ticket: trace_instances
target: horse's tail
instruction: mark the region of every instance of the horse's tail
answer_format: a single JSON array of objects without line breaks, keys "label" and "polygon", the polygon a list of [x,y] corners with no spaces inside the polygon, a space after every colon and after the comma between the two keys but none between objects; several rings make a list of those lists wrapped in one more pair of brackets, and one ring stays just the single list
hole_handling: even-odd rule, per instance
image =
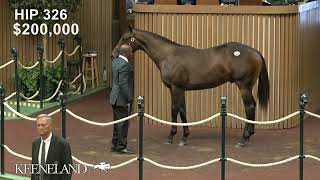
[{"label": "horse's tail", "polygon": [[265,109],[267,107],[269,98],[269,90],[270,86],[269,83],[268,74],[266,66],[264,57],[259,53],[261,57],[262,61],[262,67],[259,75],[258,92],[259,103],[262,108]]}]

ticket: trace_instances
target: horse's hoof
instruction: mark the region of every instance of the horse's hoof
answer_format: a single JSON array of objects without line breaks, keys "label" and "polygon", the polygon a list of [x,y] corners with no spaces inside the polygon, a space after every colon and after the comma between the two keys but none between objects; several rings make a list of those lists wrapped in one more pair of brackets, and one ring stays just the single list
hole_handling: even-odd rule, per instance
[{"label": "horse's hoof", "polygon": [[245,145],[246,144],[240,142],[238,143],[237,144],[235,147],[238,148],[244,147]]},{"label": "horse's hoof", "polygon": [[183,146],[187,145],[187,141],[180,141],[179,144],[179,146]]},{"label": "horse's hoof", "polygon": [[248,139],[243,139],[235,146],[236,148],[245,147],[247,143],[249,143],[250,140]]},{"label": "horse's hoof", "polygon": [[168,139],[165,143],[164,141],[164,144],[173,144],[173,140],[172,139]]}]

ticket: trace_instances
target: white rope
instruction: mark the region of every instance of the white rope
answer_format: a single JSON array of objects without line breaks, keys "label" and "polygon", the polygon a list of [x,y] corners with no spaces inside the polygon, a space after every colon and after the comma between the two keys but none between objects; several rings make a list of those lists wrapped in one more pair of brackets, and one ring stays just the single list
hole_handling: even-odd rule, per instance
[{"label": "white rope", "polygon": [[138,160],[138,158],[135,158],[131,159],[127,161],[117,165],[109,167],[111,168],[109,169],[116,169],[127,165],[137,160]]},{"label": "white rope", "polygon": [[35,121],[36,121],[36,118],[32,118],[24,115],[18,112],[13,108],[6,103],[3,104],[11,111],[20,117],[21,117],[28,120]]},{"label": "white rope", "polygon": [[39,64],[39,61],[38,61],[33,65],[29,67],[25,66],[18,61],[18,63],[22,68],[27,69],[29,70],[34,68],[35,67]]},{"label": "white rope", "polygon": [[[61,79],[56,90],[52,96],[48,98],[43,100],[43,102],[47,102],[51,100],[56,96],[60,89],[61,85],[63,81]],[[39,102],[41,101],[35,100],[28,100],[28,102]]]},{"label": "white rope", "polygon": [[78,116],[69,110],[67,108],[66,112],[75,118],[82,121],[92,125],[101,126],[107,126],[111,125],[125,121],[126,121],[135,117],[138,116],[138,113],[133,114],[127,117],[114,121],[106,123],[100,123],[88,120],[88,119],[83,118],[79,116]]},{"label": "white rope", "polygon": [[[35,121],[36,121],[36,118],[29,117],[22,114],[18,112],[13,108],[5,102],[4,105],[11,111],[20,117],[28,120]],[[48,114],[50,116],[51,116],[61,111],[59,110],[61,109],[58,109]]]},{"label": "white rope", "polygon": [[31,162],[32,158],[31,157],[25,156],[17,153],[13,151],[6,145],[4,145],[4,148],[11,154],[15,156],[23,159],[30,160]]},{"label": "white rope", "polygon": [[27,100],[30,100],[36,97],[39,93],[39,92],[38,90],[35,94],[30,97],[27,97],[21,93],[20,94],[21,97]]},{"label": "white rope", "polygon": [[220,116],[220,113],[218,113],[206,119],[200,121],[189,123],[175,123],[162,120],[154,117],[150,115],[145,113],[144,116],[149,118],[155,121],[165,124],[169,125],[182,126],[193,126],[208,122],[217,117]]},{"label": "white rope", "polygon": [[72,84],[76,82],[76,80],[80,78],[82,74],[83,73],[79,73],[79,74],[74,80],[67,84]]},{"label": "white rope", "polygon": [[72,155],[72,159],[79,163],[89,167],[92,167],[93,169],[94,165],[92,164],[90,164],[82,161],[73,156]]},{"label": "white rope", "polygon": [[58,113],[62,110],[60,109],[58,109],[48,114],[48,116],[53,116],[53,115]]},{"label": "white rope", "polygon": [[310,114],[309,115],[320,119],[320,115],[318,115],[314,113],[307,111],[305,111],[306,114]]},{"label": "white rope", "polygon": [[295,116],[299,114],[300,112],[298,111],[296,112],[295,112],[287,116],[277,120],[269,121],[254,121],[243,118],[238,116],[231,113],[227,113],[227,115],[235,118],[248,123],[255,124],[272,124],[279,123]]},{"label": "white rope", "polygon": [[310,155],[305,155],[306,158],[310,158],[315,160],[320,161],[320,158]]},{"label": "white rope", "polygon": [[[79,86],[76,91],[71,91],[66,94],[68,95],[73,95],[82,94],[80,93],[81,89],[81,84],[79,84]],[[82,77],[83,81],[83,86],[84,84],[83,89],[83,93],[86,89],[86,83],[85,78],[83,74],[79,74],[82,75],[83,79]]]},{"label": "white rope", "polygon": [[5,102],[6,101],[10,99],[17,94],[16,93],[15,91],[14,93],[13,93],[9,96],[5,98]]},{"label": "white rope", "polygon": [[79,44],[74,50],[73,52],[69,54],[69,53],[65,51],[65,53],[67,56],[71,56],[74,55],[77,50],[80,46]]},{"label": "white rope", "polygon": [[271,163],[261,164],[254,164],[243,162],[230,158],[226,158],[226,160],[231,162],[237,164],[250,167],[269,167],[278,165],[282,164],[298,159],[299,157],[297,154],[296,156],[288,158],[288,159],[283,160]]},{"label": "white rope", "polygon": [[54,63],[59,59],[62,54],[63,51],[61,50],[57,57],[53,60],[52,61],[48,60],[45,59],[46,62],[49,63],[53,64]]},{"label": "white rope", "polygon": [[158,167],[166,169],[177,170],[185,170],[194,169],[209,165],[210,164],[216,163],[216,162],[220,161],[220,158],[217,158],[204,163],[199,164],[190,166],[180,167],[171,166],[160,164],[150,159],[146,158],[144,158],[144,160]]},{"label": "white rope", "polygon": [[15,61],[13,60],[10,61],[5,64],[0,66],[0,70],[5,67],[9,65]]}]

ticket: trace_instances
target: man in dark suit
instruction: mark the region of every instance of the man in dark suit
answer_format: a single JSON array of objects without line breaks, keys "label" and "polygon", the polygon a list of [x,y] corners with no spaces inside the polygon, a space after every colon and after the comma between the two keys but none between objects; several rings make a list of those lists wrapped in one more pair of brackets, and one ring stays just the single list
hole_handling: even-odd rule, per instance
[{"label": "man in dark suit", "polygon": [[[132,66],[128,61],[132,59],[133,55],[131,46],[127,44],[123,44],[119,49],[119,56],[112,61],[112,90],[110,96],[110,103],[113,109],[113,119],[116,120],[124,118],[128,116],[131,111],[132,104],[133,98],[133,70]],[[134,153],[127,149],[127,140],[129,121],[125,121],[114,125],[113,130],[112,144],[111,151],[126,154],[130,154]]]},{"label": "man in dark suit", "polygon": [[37,117],[37,130],[40,136],[39,138],[35,140],[32,144],[32,163],[33,167],[37,167],[37,169],[31,176],[31,180],[71,180],[72,170],[71,165],[72,167],[72,159],[70,146],[67,141],[60,137],[55,136],[52,132],[52,118],[46,114],[42,114]]}]

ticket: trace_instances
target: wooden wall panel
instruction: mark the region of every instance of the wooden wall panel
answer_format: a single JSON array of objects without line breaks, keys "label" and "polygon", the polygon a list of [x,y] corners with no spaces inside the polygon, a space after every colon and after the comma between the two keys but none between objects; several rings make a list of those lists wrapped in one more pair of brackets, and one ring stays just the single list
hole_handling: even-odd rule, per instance
[{"label": "wooden wall panel", "polygon": [[[281,13],[281,8],[277,7],[279,12],[270,13],[270,9],[266,10],[256,14],[251,11],[240,12],[236,8],[235,12],[215,13],[221,11],[220,7],[216,7],[211,11],[205,7],[189,7],[185,9],[175,6],[176,11],[171,7],[167,6],[155,7],[151,9],[139,5],[134,8],[136,17],[135,28],[151,31],[181,44],[188,45],[197,48],[208,48],[228,42],[241,42],[259,50],[265,58],[269,75],[270,85],[270,98],[268,109],[264,112],[259,106],[257,96],[257,82],[254,88],[253,93],[257,103],[256,119],[260,121],[267,121],[281,118],[298,110],[298,98],[300,92],[307,88],[313,100],[313,107],[320,102],[320,96],[315,93],[320,88],[316,80],[316,69],[313,63],[316,61],[315,44],[315,37],[319,39],[319,7],[311,10],[303,11],[301,6],[293,11],[292,7],[285,7]],[[146,112],[159,118],[171,121],[171,98],[168,90],[162,83],[159,71],[149,58],[140,51],[136,56],[135,66],[136,76],[136,85],[135,94],[145,96]],[[235,84],[227,83],[219,87],[212,89],[196,91],[190,91],[186,92],[187,115],[189,122],[204,119],[220,111],[220,96],[228,96],[228,112],[245,117],[241,96]],[[297,117],[281,123],[269,126],[256,126],[263,129],[276,128],[288,128],[296,126],[298,122]],[[231,128],[243,128],[245,124],[229,117],[226,125]],[[216,120],[207,125],[214,127],[220,127],[220,120]],[[147,19],[151,15],[153,20]]]}]

